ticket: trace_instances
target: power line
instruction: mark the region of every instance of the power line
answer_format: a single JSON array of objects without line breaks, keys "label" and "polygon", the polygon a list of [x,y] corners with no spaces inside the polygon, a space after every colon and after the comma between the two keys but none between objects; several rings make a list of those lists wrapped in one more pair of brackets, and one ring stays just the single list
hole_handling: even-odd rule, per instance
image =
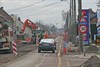
[{"label": "power line", "polygon": [[56,3],[52,3],[48,5],[42,6],[45,7],[51,6],[62,2],[54,2]]},{"label": "power line", "polygon": [[[39,10],[51,6],[61,3],[61,2],[55,2],[55,3],[51,3],[51,4],[46,5],[40,8],[38,8]],[[32,11],[33,12],[33,10],[31,9],[30,10],[25,10],[25,11],[18,11],[18,14],[22,13],[22,12],[27,12],[28,11],[28,12],[31,12]],[[39,11],[37,10],[37,12],[33,14],[37,14],[37,13],[40,13],[41,11]],[[44,12],[42,11],[42,12]],[[35,10],[35,9],[34,9]]]},{"label": "power line", "polygon": [[38,2],[37,2],[33,4],[32,4],[22,7],[14,9],[13,8],[10,12],[18,11],[24,9],[32,6],[40,3],[46,0],[42,0]]},{"label": "power line", "polygon": [[[39,10],[50,6],[60,3],[61,2],[54,2],[56,3],[47,4],[49,5],[42,6],[39,8],[36,7],[37,10],[38,8]],[[35,8],[34,8],[30,9],[26,10],[17,11],[18,15],[19,14],[23,12],[32,11],[33,12],[33,10],[31,9],[34,9],[35,11]]]},{"label": "power line", "polygon": [[[42,11],[38,11],[37,9],[37,12],[33,13],[32,13],[29,15],[27,16],[38,15],[36,14],[40,13],[44,12],[44,10]],[[42,7],[41,9],[43,9]],[[51,13],[50,11],[49,13]],[[44,13],[43,15],[45,15]],[[47,7],[48,7],[48,6],[47,5]],[[44,8],[45,8],[45,7],[44,6]],[[55,9],[56,9],[56,8],[55,7]],[[33,10],[32,9],[32,11],[33,11]],[[45,12],[45,13],[46,13],[47,12]],[[24,13],[24,15],[25,15],[25,14]]]},{"label": "power line", "polygon": [[[44,6],[38,9],[42,9],[50,6],[52,6],[63,2],[54,2],[56,3],[52,3]],[[18,14],[25,12],[29,12],[32,11],[33,13],[33,10],[31,9],[27,9],[29,10],[24,10],[18,11],[17,10]],[[39,11],[34,14],[41,12],[41,11],[36,10]],[[36,8],[37,10],[37,7]],[[35,10],[35,9],[34,8],[34,10]]]}]

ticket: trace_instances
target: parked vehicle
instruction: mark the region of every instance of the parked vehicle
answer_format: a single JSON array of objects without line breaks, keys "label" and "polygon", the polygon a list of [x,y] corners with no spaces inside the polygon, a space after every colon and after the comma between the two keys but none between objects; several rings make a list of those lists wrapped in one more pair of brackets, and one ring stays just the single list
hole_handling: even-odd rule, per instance
[{"label": "parked vehicle", "polygon": [[13,32],[12,28],[8,27],[7,25],[5,26],[4,24],[0,23],[1,27],[0,28],[0,51],[12,52],[12,42],[14,38],[13,36]]},{"label": "parked vehicle", "polygon": [[56,45],[56,41],[54,39],[50,39],[49,38],[45,39],[41,39],[41,40],[38,47],[38,52],[40,53],[42,51],[53,51],[51,52],[55,53]]}]

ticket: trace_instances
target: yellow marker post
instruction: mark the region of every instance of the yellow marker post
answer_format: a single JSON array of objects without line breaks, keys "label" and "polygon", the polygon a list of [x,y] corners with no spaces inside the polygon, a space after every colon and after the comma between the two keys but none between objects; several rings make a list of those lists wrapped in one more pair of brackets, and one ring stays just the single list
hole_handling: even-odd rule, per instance
[{"label": "yellow marker post", "polygon": [[56,67],[61,67],[61,44],[59,49],[58,56],[58,66]]}]

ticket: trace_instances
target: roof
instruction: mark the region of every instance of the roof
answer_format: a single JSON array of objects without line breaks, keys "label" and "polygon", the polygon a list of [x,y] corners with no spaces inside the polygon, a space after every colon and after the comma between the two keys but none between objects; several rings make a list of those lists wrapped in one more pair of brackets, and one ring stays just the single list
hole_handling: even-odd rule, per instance
[{"label": "roof", "polygon": [[11,17],[3,8],[2,6],[0,9],[0,21],[3,22],[6,20],[9,21],[13,22],[13,18],[11,18]]},{"label": "roof", "polygon": [[92,24],[96,24],[97,22],[97,13],[93,11],[91,10],[93,9],[89,9],[90,13],[90,23]]}]

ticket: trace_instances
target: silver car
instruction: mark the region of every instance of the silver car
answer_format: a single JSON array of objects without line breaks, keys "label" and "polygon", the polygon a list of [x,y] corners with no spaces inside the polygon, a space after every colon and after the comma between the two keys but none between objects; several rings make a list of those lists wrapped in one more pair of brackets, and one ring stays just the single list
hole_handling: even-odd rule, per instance
[{"label": "silver car", "polygon": [[51,52],[55,53],[56,45],[56,41],[53,39],[48,39],[50,38],[46,39],[42,39],[39,44],[38,49],[39,54],[41,51],[53,51]]}]

